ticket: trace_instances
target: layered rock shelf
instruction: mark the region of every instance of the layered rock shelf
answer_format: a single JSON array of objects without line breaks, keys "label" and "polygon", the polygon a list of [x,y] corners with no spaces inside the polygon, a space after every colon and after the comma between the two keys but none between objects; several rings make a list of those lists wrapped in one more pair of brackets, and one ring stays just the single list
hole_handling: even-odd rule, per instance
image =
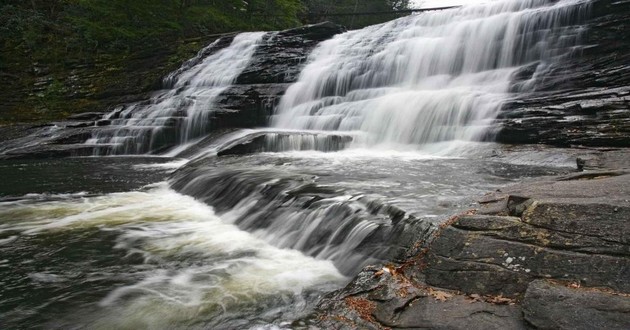
[{"label": "layered rock shelf", "polygon": [[626,170],[600,170],[524,183],[488,194],[479,201],[479,207],[452,217],[436,232],[430,242],[418,242],[407,258],[385,265],[366,267],[351,284],[325,298],[314,315],[297,323],[297,327],[394,329],[630,329],[630,173]]},{"label": "layered rock shelf", "polygon": [[630,64],[630,40],[620,35],[630,30],[630,1],[597,0],[592,2],[589,17],[584,24],[585,28],[581,37],[583,46],[571,56],[559,62],[542,77],[538,78],[535,92],[523,96],[505,105],[497,120],[497,134],[490,137],[501,143],[539,143],[564,147],[580,145],[585,146],[630,147]]}]

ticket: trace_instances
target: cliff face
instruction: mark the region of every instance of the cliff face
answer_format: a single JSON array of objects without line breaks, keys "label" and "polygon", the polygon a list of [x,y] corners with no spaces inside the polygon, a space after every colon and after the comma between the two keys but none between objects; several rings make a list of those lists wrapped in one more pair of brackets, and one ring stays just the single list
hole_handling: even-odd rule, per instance
[{"label": "cliff face", "polygon": [[597,0],[593,2],[582,36],[584,46],[571,57],[559,63],[547,74],[536,81],[538,85],[536,92],[522,97],[506,105],[497,122],[501,127],[496,137],[497,141],[503,143],[539,143],[560,146],[574,145],[628,147],[630,142],[630,39],[625,36],[630,32],[630,1]]}]

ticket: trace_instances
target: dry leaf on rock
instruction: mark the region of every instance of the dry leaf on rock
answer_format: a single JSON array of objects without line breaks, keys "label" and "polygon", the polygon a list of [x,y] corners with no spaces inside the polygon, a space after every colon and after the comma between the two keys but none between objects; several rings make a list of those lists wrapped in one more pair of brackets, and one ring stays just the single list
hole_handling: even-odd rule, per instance
[{"label": "dry leaf on rock", "polygon": [[443,301],[443,302],[448,300],[448,298],[454,297],[452,296],[454,295],[443,291],[435,290],[431,288],[428,289],[430,295],[434,297],[436,300]]}]

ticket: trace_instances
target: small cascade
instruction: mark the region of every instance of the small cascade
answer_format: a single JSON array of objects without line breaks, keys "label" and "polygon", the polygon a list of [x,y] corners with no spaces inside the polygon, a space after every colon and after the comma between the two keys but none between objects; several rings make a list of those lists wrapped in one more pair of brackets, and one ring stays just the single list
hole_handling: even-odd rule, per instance
[{"label": "small cascade", "polygon": [[328,132],[298,132],[278,131],[259,130],[251,132],[245,131],[231,138],[228,138],[226,143],[216,148],[217,156],[249,154],[263,152],[285,152],[307,150],[314,150],[324,152],[332,152],[345,149],[354,139],[352,136],[340,135]]},{"label": "small cascade", "polygon": [[318,185],[314,177],[291,174],[278,170],[236,169],[217,169],[213,167],[193,166],[176,174],[170,186],[176,190],[212,205],[221,218],[278,247],[300,250],[307,255],[321,259],[331,260],[342,273],[351,276],[367,264],[381,262],[400,255],[415,241],[428,238],[435,228],[433,224],[416,218],[397,207],[362,195],[349,195],[343,191],[329,186]]},{"label": "small cascade", "polygon": [[112,128],[100,130],[87,143],[103,147],[95,149],[97,154],[142,154],[156,152],[171,146],[185,143],[209,133],[209,117],[213,111],[213,105],[217,97],[235,81],[238,76],[247,66],[265,33],[264,32],[238,34],[234,37],[230,45],[224,48],[217,50],[225,40],[220,39],[199,52],[198,56],[185,63],[182,67],[165,78],[163,83],[171,89],[154,96],[150,100],[114,110],[104,118]]},{"label": "small cascade", "polygon": [[537,82],[559,61],[579,50],[578,44],[582,28],[578,25],[586,16],[589,6],[586,0],[502,0],[480,5],[465,6],[457,9],[426,13],[407,17],[383,24],[345,33],[322,43],[310,56],[309,63],[282,99],[272,120],[272,126],[277,129],[312,130],[363,133],[352,144],[363,147],[410,148],[437,142],[477,141],[487,138],[487,131],[505,102],[517,94],[534,90]]}]

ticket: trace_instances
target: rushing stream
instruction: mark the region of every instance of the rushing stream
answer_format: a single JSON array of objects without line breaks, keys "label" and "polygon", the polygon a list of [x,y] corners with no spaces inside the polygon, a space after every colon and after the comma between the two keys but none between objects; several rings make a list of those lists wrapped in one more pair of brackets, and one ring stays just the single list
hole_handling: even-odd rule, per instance
[{"label": "rushing stream", "polygon": [[215,100],[247,66],[265,33],[240,34],[218,50],[219,40],[165,79],[166,89],[149,100],[115,110],[103,118],[112,124],[84,143],[95,148],[97,156],[107,153],[119,155],[35,161],[0,161],[0,214],[0,328],[191,329],[289,328],[293,321],[308,314],[322,295],[346,284],[363,266],[403,256],[407,247],[428,237],[434,228],[450,214],[469,208],[478,196],[516,180],[565,172],[575,164],[573,153],[535,148],[512,149],[483,141],[493,134],[488,129],[505,102],[533,90],[555,62],[579,52],[580,21],[588,12],[588,1],[502,0],[479,5],[409,16],[384,24],[345,33],[322,43],[313,51],[297,82],[291,85],[280,102],[268,128],[223,132],[204,139]]}]

